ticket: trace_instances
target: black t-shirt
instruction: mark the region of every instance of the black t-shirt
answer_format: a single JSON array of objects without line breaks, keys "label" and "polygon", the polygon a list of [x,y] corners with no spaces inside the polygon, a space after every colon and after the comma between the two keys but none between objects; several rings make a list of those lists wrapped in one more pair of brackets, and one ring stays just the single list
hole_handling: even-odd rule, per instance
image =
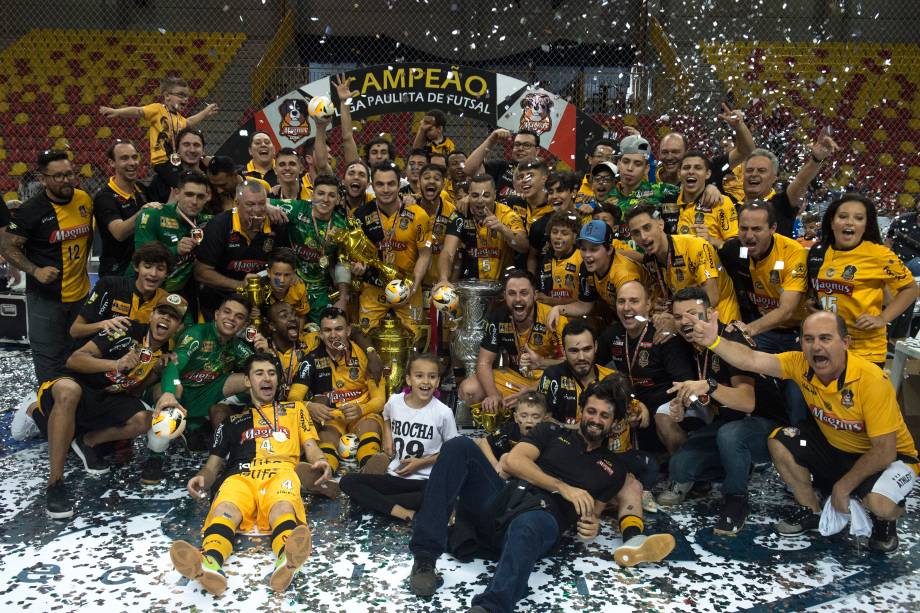
[{"label": "black t-shirt", "polygon": [[787,190],[784,189],[769,199],[773,206],[776,214],[777,226],[777,232],[782,235],[793,239],[793,232],[794,222],[800,211],[792,205],[788,196]]},{"label": "black t-shirt", "polygon": [[673,336],[668,340],[659,344],[651,343],[656,331],[650,321],[645,334],[641,340],[629,338],[628,348],[630,354],[627,358],[626,333],[620,322],[616,322],[607,328],[598,338],[597,363],[605,364],[630,377],[636,397],[646,405],[652,415],[659,406],[668,402],[672,396],[667,391],[675,381],[694,380],[698,378],[693,364],[689,346],[681,339]]},{"label": "black t-shirt", "polygon": [[9,210],[7,206],[6,202],[0,199],[0,228],[4,228],[9,225],[11,219]]},{"label": "black t-shirt", "polygon": [[[578,407],[579,398],[582,391],[580,381],[566,361],[561,363],[549,366],[544,371],[538,383],[538,390],[545,395],[547,403],[547,411],[558,422],[570,424],[575,423]],[[599,381],[604,378],[595,364],[594,369],[595,380]]]},{"label": "black t-shirt", "polygon": [[484,164],[485,173],[489,175],[494,179],[496,187],[496,200],[506,202],[510,197],[518,195],[513,191],[513,174],[516,167],[516,163],[503,160],[488,160]]},{"label": "black t-shirt", "polygon": [[892,222],[888,229],[886,237],[892,241],[892,250],[897,254],[901,261],[905,263],[916,257],[920,256],[920,227],[917,222],[918,212],[913,212],[900,215]]},{"label": "black t-shirt", "polygon": [[498,431],[488,435],[486,439],[496,459],[500,459],[502,455],[509,453],[512,449],[522,438],[520,428],[516,421],[510,419],[501,426]]},{"label": "black t-shirt", "polygon": [[[159,371],[157,367],[162,350],[151,350],[142,353],[142,359],[134,368],[127,372],[111,371],[96,373],[72,373],[80,382],[92,388],[112,394],[122,393],[133,394],[140,392],[150,376]],[[90,339],[100,351],[102,360],[118,360],[137,346],[140,352],[144,347],[149,325],[132,322],[126,332],[101,332]]]},{"label": "black t-shirt", "polygon": [[543,255],[552,249],[547,247],[548,243],[547,226],[551,215],[543,215],[532,223],[528,235],[530,245],[538,254]]},{"label": "black t-shirt", "polygon": [[267,267],[269,254],[278,246],[285,246],[288,232],[269,225],[267,220],[261,231],[257,232],[250,242],[240,229],[238,217],[235,210],[221,212],[206,225],[202,242],[196,251],[198,260],[215,268],[217,272],[228,277],[241,280],[249,273],[258,273]]},{"label": "black t-shirt", "polygon": [[710,162],[710,177],[706,183],[714,185],[722,192],[724,178],[726,175],[732,172],[729,161],[729,156],[726,154],[722,154],[713,158]]},{"label": "black t-shirt", "polygon": [[140,210],[147,201],[146,196],[140,185],[135,184],[133,193],[123,192],[116,186],[111,178],[94,196],[94,214],[101,240],[101,253],[99,263],[99,275],[123,275],[130,264],[131,257],[134,251],[133,233],[124,240],[117,240],[107,228],[111,222],[129,219]]},{"label": "black t-shirt", "polygon": [[[624,482],[627,471],[623,469],[614,453],[604,443],[592,451],[587,451],[587,444],[579,431],[565,428],[557,424],[543,422],[537,425],[521,440],[536,447],[541,451],[536,463],[543,472],[572,486],[586,490],[596,501],[608,502],[618,493]],[[573,505],[557,493],[546,493],[547,510],[555,516],[561,532],[574,527],[578,517]]]},{"label": "black t-shirt", "polygon": [[[176,166],[168,162],[153,166],[154,175],[146,190],[146,193],[148,202],[154,202],[167,203],[171,194],[171,190],[178,187],[178,182],[180,175],[184,172],[188,172],[184,165]],[[197,171],[206,176],[207,170],[205,166],[200,163]]]}]

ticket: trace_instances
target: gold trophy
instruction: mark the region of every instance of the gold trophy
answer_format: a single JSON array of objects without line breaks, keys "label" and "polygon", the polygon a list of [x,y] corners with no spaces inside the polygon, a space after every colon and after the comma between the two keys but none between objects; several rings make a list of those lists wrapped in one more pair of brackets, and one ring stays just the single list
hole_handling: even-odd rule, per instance
[{"label": "gold trophy", "polygon": [[385,263],[378,258],[378,249],[365,234],[356,220],[349,219],[349,229],[336,235],[335,239],[339,248],[339,252],[344,254],[347,259],[375,269],[380,273],[386,283],[400,278],[407,283],[411,282],[395,267]]},{"label": "gold trophy", "polygon": [[386,388],[387,398],[393,393],[402,389],[405,383],[405,370],[412,342],[412,334],[404,329],[390,312],[388,313],[377,327],[370,331],[369,336],[384,365],[383,378]]},{"label": "gold trophy", "polygon": [[511,410],[503,406],[495,413],[487,413],[483,411],[480,404],[470,405],[470,413],[474,423],[482,427],[488,433],[494,433],[511,417]]},{"label": "gold trophy", "polygon": [[250,277],[246,279],[246,284],[241,293],[247,296],[254,307],[256,307],[258,315],[254,318],[252,323],[257,329],[261,329],[262,320],[261,315],[261,309],[271,292],[271,288],[264,282],[262,277]]}]

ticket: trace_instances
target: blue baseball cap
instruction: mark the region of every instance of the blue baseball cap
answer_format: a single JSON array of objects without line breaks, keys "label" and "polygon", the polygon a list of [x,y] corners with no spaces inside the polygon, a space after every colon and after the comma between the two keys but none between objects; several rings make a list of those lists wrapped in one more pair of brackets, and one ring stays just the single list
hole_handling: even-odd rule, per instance
[{"label": "blue baseball cap", "polygon": [[612,244],[613,232],[606,222],[599,220],[593,220],[582,226],[577,241],[585,241],[596,244],[603,245],[608,245]]}]

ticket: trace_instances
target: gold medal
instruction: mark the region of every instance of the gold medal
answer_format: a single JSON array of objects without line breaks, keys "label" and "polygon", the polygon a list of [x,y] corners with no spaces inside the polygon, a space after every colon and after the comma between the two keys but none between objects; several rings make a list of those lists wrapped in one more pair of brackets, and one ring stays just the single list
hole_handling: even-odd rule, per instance
[{"label": "gold medal", "polygon": [[287,441],[287,435],[282,431],[275,431],[271,434],[275,440],[280,443]]},{"label": "gold medal", "polygon": [[385,263],[390,264],[396,263],[395,262],[396,256],[395,252],[391,251],[390,251],[385,254],[384,260],[385,258]]},{"label": "gold medal", "polygon": [[318,263],[320,267],[324,269],[328,268],[329,264],[329,261],[328,256],[324,255],[319,258]]},{"label": "gold medal", "polygon": [[174,153],[169,156],[169,160],[172,165],[177,167],[180,166],[181,162],[181,158],[179,154],[175,153]]}]

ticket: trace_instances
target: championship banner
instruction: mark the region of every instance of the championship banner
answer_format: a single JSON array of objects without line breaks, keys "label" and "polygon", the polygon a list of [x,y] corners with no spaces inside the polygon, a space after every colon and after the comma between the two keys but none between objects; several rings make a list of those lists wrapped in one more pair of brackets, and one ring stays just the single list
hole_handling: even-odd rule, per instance
[{"label": "championship banner", "polygon": [[[603,127],[558,95],[515,78],[477,68],[425,63],[407,63],[396,65],[381,65],[359,68],[345,72],[355,96],[351,98],[351,113],[354,120],[395,113],[418,112],[439,109],[448,114],[480,121],[492,128],[505,128],[513,133],[527,129],[539,134],[541,146],[567,166],[573,168],[583,163],[590,143],[603,136]],[[307,113],[307,105],[314,96],[329,96],[338,109],[339,101],[329,78],[325,77],[294,89],[264,107],[233,136],[222,145],[217,154],[232,156],[240,165],[248,161],[248,136],[257,131],[268,133],[277,148],[301,146],[315,135],[316,125]],[[330,129],[339,124],[337,112]]]}]

